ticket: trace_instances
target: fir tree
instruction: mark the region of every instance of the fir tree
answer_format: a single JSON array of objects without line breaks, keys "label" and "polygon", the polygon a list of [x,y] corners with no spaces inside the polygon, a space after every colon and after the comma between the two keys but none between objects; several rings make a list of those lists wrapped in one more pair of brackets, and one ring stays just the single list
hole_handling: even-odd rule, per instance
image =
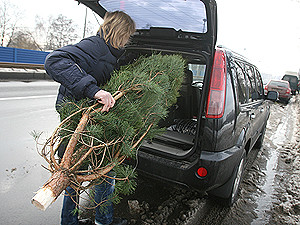
[{"label": "fir tree", "polygon": [[[85,99],[78,102],[69,102],[65,104],[60,112],[62,121],[44,146],[41,153],[48,163],[52,176],[40,190],[49,188],[53,191],[56,199],[66,187],[70,185],[79,192],[83,191],[97,184],[104,182],[104,178],[113,171],[116,183],[114,196],[110,196],[114,202],[119,202],[119,194],[129,194],[133,192],[136,186],[135,180],[136,174],[133,168],[123,162],[127,157],[135,158],[137,149],[144,139],[150,139],[164,130],[158,127],[158,122],[166,117],[170,106],[176,103],[180,88],[184,77],[185,61],[180,55],[170,55],[154,54],[148,57],[141,57],[132,64],[122,67],[113,74],[109,82],[101,88],[112,93],[117,102],[109,112],[101,113],[101,103],[91,104],[91,100]],[[60,163],[55,156],[58,146],[62,143],[67,143],[66,151]],[[39,208],[44,209],[49,205],[40,203],[39,191],[32,201]],[[81,184],[86,181],[90,184],[85,186]]]}]

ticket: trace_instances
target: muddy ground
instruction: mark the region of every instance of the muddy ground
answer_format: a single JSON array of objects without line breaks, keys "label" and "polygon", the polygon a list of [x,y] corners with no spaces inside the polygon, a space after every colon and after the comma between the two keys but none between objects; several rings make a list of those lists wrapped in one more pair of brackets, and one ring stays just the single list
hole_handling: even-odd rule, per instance
[{"label": "muddy ground", "polygon": [[[238,201],[230,208],[220,205],[219,200],[181,187],[170,185],[139,176],[138,185],[135,194],[124,197],[120,204],[115,207],[115,215],[127,218],[129,224],[156,225],[171,225],[181,224],[185,225],[206,224],[300,224],[300,111],[300,94],[293,97],[288,104],[278,103],[270,103],[271,109],[271,114],[268,122],[262,149],[254,149],[251,154],[248,161],[245,175],[242,183]],[[90,212],[83,211],[82,217],[93,216]]]}]

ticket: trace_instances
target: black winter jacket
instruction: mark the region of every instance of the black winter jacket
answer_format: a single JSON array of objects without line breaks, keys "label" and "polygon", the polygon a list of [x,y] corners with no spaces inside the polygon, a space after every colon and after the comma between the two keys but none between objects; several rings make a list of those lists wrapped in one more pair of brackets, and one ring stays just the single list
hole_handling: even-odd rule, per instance
[{"label": "black winter jacket", "polygon": [[67,99],[79,100],[86,97],[92,99],[96,92],[100,90],[99,86],[104,84],[111,78],[111,73],[115,68],[118,58],[123,54],[124,50],[113,48],[110,44],[106,44],[103,38],[101,38],[98,33],[97,35],[82,40],[78,43],[74,45],[69,45],[56,50],[48,55],[45,62],[45,68],[48,75],[61,84],[57,98],[56,104],[56,108],[59,109],[61,104]]}]

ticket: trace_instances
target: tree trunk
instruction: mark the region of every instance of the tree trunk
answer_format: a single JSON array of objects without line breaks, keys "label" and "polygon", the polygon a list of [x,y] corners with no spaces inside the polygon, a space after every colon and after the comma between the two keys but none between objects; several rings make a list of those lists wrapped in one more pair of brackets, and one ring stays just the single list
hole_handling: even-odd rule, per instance
[{"label": "tree trunk", "polygon": [[[31,201],[33,205],[42,210],[46,210],[46,208],[54,202],[64,189],[65,189],[70,185],[71,181],[68,173],[73,173],[70,170],[71,161],[73,153],[79,138],[80,138],[81,134],[85,128],[91,114],[91,110],[92,110],[94,106],[92,106],[83,114],[81,119],[67,146],[63,157],[59,166],[58,171],[54,172],[48,181],[44,184],[42,188],[38,190],[36,194]],[[125,94],[119,91],[114,94],[114,99],[117,100]],[[99,111],[103,108],[101,107],[93,113],[101,112]],[[100,175],[93,177],[95,179],[101,177]],[[108,170],[109,172],[113,167]],[[83,180],[85,180],[84,177],[83,175]],[[104,175],[102,173],[99,174]]]},{"label": "tree trunk", "polygon": [[66,189],[70,184],[70,179],[67,173],[67,170],[60,170],[54,173],[53,173],[51,177],[36,194],[32,199],[31,201],[33,205],[42,210],[45,211],[48,206],[53,202],[54,202],[64,189]]}]

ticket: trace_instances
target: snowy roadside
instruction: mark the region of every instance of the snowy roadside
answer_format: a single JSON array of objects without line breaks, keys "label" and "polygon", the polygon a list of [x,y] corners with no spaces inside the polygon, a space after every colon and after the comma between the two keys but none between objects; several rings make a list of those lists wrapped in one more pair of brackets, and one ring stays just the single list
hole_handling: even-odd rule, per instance
[{"label": "snowy roadside", "polygon": [[292,98],[289,104],[286,105],[278,102],[274,103],[270,102],[271,112],[268,122],[266,132],[262,149],[254,149],[249,157],[249,161],[245,175],[241,187],[240,197],[235,205],[231,207],[228,213],[222,221],[222,225],[233,224],[249,224],[253,225],[270,224],[300,224],[300,149],[300,114],[300,94]]},{"label": "snowy roadside", "polygon": [[[291,139],[281,147],[279,151],[280,156],[278,159],[277,174],[275,179],[276,185],[276,193],[275,195],[278,200],[277,203],[273,204],[273,208],[271,211],[271,218],[269,222],[271,224],[300,224],[300,109],[299,105],[300,101],[300,96],[296,95],[293,107],[296,112],[296,122],[294,132],[295,132]],[[290,113],[288,110],[286,113]]]}]

